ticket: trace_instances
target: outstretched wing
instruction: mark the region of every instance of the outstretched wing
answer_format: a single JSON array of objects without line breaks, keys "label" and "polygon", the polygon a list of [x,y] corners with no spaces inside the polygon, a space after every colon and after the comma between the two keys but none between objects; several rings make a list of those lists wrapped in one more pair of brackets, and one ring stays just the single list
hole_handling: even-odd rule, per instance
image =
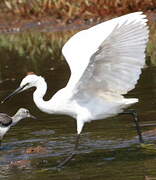
[{"label": "outstretched wing", "polygon": [[[82,49],[77,48],[78,53],[77,53],[75,58],[80,59],[81,65],[78,66],[78,62],[74,63],[70,58],[68,62],[71,66],[71,71],[73,70],[69,83],[70,87],[73,83],[75,76],[79,76],[76,83],[74,87],[74,96],[75,100],[77,96],[78,100],[90,98],[94,96],[102,96],[106,93],[110,93],[120,95],[125,94],[129,91],[134,88],[136,83],[139,78],[141,71],[145,63],[145,52],[146,44],[148,40],[148,28],[146,23],[147,21],[145,18],[146,16],[139,13],[134,13],[118,18],[114,21],[109,21],[103,24],[98,25],[89,29],[84,33],[87,36],[89,48],[94,41],[96,45],[100,42],[99,35],[102,40],[104,33],[104,38],[101,42],[97,48],[93,47],[89,49],[87,45]],[[79,69],[76,70],[76,64],[78,69],[82,66],[81,73],[79,73]],[[107,27],[111,31],[108,36]],[[85,57],[85,53],[87,50],[87,57]],[[98,36],[98,43],[95,41]],[[76,46],[81,47],[81,43]],[[89,58],[89,60],[85,61],[85,58]],[[111,25],[112,24],[113,29],[110,29]],[[83,41],[86,41],[85,35]],[[92,48],[92,53],[91,55],[91,50]],[[76,42],[79,43],[79,40]]]},{"label": "outstretched wing", "polygon": [[62,51],[70,67],[71,71],[71,76],[69,81],[67,85],[70,88],[75,88],[76,92],[89,91],[93,92],[98,89],[102,89],[102,91],[110,91],[121,94],[125,94],[129,90],[133,89],[139,77],[142,68],[145,62],[145,56],[144,52],[148,38],[148,28],[146,24],[147,20],[145,15],[142,14],[142,12],[137,12],[126,15],[104,22],[86,30],[81,31],[70,38],[64,46]]},{"label": "outstretched wing", "polygon": [[12,118],[6,114],[2,113],[0,113],[0,125],[5,126],[7,126],[11,124],[12,122]]}]

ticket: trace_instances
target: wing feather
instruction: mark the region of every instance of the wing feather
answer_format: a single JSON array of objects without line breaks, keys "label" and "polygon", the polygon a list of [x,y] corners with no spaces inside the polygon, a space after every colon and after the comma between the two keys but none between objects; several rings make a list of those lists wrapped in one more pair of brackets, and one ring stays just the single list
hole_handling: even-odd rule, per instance
[{"label": "wing feather", "polygon": [[[118,62],[134,61],[139,67],[144,65],[144,56],[145,44],[147,41],[148,32],[146,24],[147,20],[145,15],[142,14],[142,12],[137,12],[135,13],[131,13],[102,23],[92,27],[86,30],[81,31],[72,36],[63,47],[62,52],[66,59],[69,65],[71,72],[71,76],[67,85],[69,89],[70,88],[74,88],[80,80],[85,79],[81,77],[88,72],[92,77],[94,73],[101,75],[96,71],[99,71],[98,66],[104,66],[104,69],[101,67],[101,71],[103,71],[103,76],[109,72],[104,72],[107,69],[106,66],[110,66],[112,62],[116,62],[116,65],[118,65]],[[129,63],[127,66],[122,64],[123,67],[121,67],[122,71],[127,70],[131,72]],[[89,72],[88,71],[92,69],[88,66],[93,66],[94,62],[96,62],[96,67],[94,67],[94,72]],[[114,57],[119,57],[120,55],[120,59],[116,58],[114,61]],[[97,61],[100,61],[99,65],[98,65]],[[114,65],[110,67],[114,69]],[[138,58],[142,59],[138,61]],[[127,59],[130,58],[131,60]],[[89,79],[89,77],[86,78]]]},{"label": "wing feather", "polygon": [[7,126],[11,124],[12,122],[12,118],[6,114],[2,113],[0,113],[0,124],[3,126]]},{"label": "wing feather", "polygon": [[83,98],[83,94],[86,98],[86,94],[91,97],[91,96],[96,95],[97,97],[97,91],[103,93],[108,92],[114,94],[122,95],[126,93],[134,88],[138,80],[141,73],[141,70],[145,64],[145,52],[146,46],[148,39],[148,28],[146,22],[145,16],[138,16],[135,20],[135,18],[130,21],[125,20],[123,23],[117,23],[114,27],[111,33],[101,43],[97,49],[92,55],[86,68],[75,87],[75,96],[73,97],[79,96],[79,99]]}]

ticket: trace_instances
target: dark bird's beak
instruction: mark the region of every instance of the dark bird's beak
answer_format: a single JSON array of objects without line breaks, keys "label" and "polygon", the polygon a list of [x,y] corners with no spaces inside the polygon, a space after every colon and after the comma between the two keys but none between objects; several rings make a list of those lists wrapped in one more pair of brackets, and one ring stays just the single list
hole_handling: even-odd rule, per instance
[{"label": "dark bird's beak", "polygon": [[5,98],[1,101],[1,104],[8,100],[12,97],[21,92],[26,85],[25,85],[21,87],[19,87]]}]

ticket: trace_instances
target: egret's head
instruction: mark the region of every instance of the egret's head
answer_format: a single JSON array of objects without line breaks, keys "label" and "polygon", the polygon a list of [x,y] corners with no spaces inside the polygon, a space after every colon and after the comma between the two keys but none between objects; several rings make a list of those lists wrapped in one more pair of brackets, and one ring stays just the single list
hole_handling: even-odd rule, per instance
[{"label": "egret's head", "polygon": [[39,76],[35,74],[32,72],[31,72],[27,74],[28,75],[24,77],[20,84],[19,88],[21,88],[20,92],[21,92],[32,87],[36,87],[38,81],[40,80],[41,76]]},{"label": "egret's head", "polygon": [[32,72],[29,72],[21,82],[19,87],[9,95],[0,102],[3,103],[7,100],[11,98],[13,96],[19,93],[32,87],[36,87],[38,82],[41,78],[43,79],[42,77],[37,75]]}]

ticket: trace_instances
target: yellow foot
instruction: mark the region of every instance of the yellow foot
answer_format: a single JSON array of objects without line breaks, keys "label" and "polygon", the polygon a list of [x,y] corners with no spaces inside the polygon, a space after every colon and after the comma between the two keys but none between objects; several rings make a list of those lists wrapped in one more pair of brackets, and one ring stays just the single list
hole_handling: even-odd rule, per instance
[{"label": "yellow foot", "polygon": [[142,148],[146,150],[151,150],[156,152],[156,144],[148,144],[142,143],[140,144],[141,148]]}]

